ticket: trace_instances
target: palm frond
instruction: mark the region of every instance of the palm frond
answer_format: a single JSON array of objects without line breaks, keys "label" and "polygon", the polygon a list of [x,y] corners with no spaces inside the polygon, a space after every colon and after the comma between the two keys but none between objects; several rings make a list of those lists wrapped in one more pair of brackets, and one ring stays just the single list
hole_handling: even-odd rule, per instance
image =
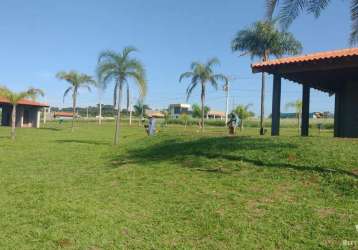
[{"label": "palm frond", "polygon": [[181,74],[179,78],[179,82],[183,82],[181,81],[185,78],[189,78],[194,76],[194,73],[192,72],[186,72],[182,74]]},{"label": "palm frond", "polygon": [[279,0],[266,0],[266,17],[268,20],[272,20],[273,15],[276,7],[279,3]]},{"label": "palm frond", "polygon": [[147,82],[144,74],[140,72],[128,72],[128,76],[132,77],[137,86],[140,93],[140,97],[142,98],[146,96],[147,92]]},{"label": "palm frond", "polygon": [[72,87],[68,87],[65,91],[63,97],[63,103],[65,101],[65,97],[69,94],[70,91],[72,91],[73,87],[71,86]]},{"label": "palm frond", "polygon": [[135,47],[131,46],[128,46],[124,48],[122,54],[122,56],[123,60],[127,59],[130,53],[138,51]]},{"label": "palm frond", "polygon": [[211,58],[207,63],[207,65],[206,63],[207,68],[212,68],[212,66],[216,65],[220,65],[220,62],[218,58]]},{"label": "palm frond", "polygon": [[351,10],[351,17],[352,25],[351,29],[352,29],[350,36],[350,44],[353,45],[357,44],[358,42],[358,0],[352,0],[350,8]]},{"label": "palm frond", "polygon": [[193,91],[198,84],[198,82],[196,81],[192,81],[188,87],[186,91],[186,101],[188,101]]}]

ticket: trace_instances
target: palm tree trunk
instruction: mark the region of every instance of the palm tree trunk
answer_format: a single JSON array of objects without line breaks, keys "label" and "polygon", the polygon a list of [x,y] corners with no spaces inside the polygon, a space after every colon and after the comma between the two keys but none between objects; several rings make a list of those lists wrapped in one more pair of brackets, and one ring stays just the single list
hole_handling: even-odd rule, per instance
[{"label": "palm tree trunk", "polygon": [[102,123],[102,105],[100,101],[99,106],[99,125],[103,124]]},{"label": "palm tree trunk", "polygon": [[72,117],[73,115],[72,120],[72,124],[71,131],[74,132],[74,125],[76,113],[76,101],[77,91],[74,90],[73,97],[73,112]]},{"label": "palm tree trunk", "polygon": [[11,139],[14,140],[15,140],[16,134],[16,130],[15,132],[16,126],[16,109],[17,105],[15,104],[13,104],[12,113],[12,119],[11,117],[12,121],[11,134]]},{"label": "palm tree trunk", "polygon": [[262,74],[262,79],[261,96],[261,106],[260,123],[260,135],[264,135],[264,117],[265,109],[264,105],[265,101],[265,85],[266,77],[264,71]]},{"label": "palm tree trunk", "polygon": [[120,85],[118,89],[118,97],[117,108],[116,125],[115,131],[114,144],[117,145],[119,144],[119,140],[120,124],[121,107],[122,95],[122,82],[120,82]]},{"label": "palm tree trunk", "polygon": [[244,121],[245,120],[241,119],[240,124],[240,130],[241,132],[244,128]]},{"label": "palm tree trunk", "polygon": [[201,132],[205,131],[204,130],[204,125],[205,109],[204,111],[205,103],[205,86],[203,82],[202,84],[201,99],[201,107],[202,111],[201,118]]},{"label": "palm tree trunk", "polygon": [[130,90],[128,85],[127,87],[127,111],[129,114],[129,125],[132,125],[132,116],[131,101],[131,95]]}]

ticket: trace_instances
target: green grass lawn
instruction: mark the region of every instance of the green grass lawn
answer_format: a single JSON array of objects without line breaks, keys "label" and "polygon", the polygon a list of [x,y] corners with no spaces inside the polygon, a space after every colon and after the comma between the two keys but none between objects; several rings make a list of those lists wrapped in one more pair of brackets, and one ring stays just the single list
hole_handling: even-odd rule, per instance
[{"label": "green grass lawn", "polygon": [[148,138],[143,128],[123,126],[120,146],[112,146],[113,124],[109,123],[99,126],[93,123],[83,123],[74,133],[70,132],[69,124],[60,125],[53,123],[42,129],[19,129],[16,142],[9,141],[9,128],[0,128],[0,249],[219,249],[355,249],[351,246],[343,247],[343,240],[358,241],[358,232],[355,227],[358,222],[358,140],[348,139],[333,139],[331,131],[324,131],[319,138],[315,131],[313,137],[299,138],[296,129],[283,130],[283,136],[276,138],[256,136],[258,129],[248,129],[236,137],[227,137],[224,128],[209,128],[203,136],[194,127],[186,129],[176,126],[161,129],[157,136]]}]

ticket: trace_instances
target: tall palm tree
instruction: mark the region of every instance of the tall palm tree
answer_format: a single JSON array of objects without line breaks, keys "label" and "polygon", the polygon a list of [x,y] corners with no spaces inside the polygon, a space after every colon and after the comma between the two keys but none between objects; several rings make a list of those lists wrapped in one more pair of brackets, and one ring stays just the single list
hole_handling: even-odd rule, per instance
[{"label": "tall palm tree", "polygon": [[74,130],[74,125],[76,113],[78,92],[81,87],[87,88],[90,92],[91,90],[90,86],[96,84],[95,80],[93,80],[91,76],[74,71],[64,72],[66,71],[62,71],[55,74],[58,79],[67,81],[70,85],[70,87],[68,87],[64,93],[63,98],[63,102],[65,98],[71,91],[72,93],[72,125],[71,129],[73,133]]},{"label": "tall palm tree", "polygon": [[126,84],[129,84],[129,80],[133,79],[138,88],[141,96],[142,97],[146,96],[147,86],[146,76],[145,72],[144,67],[140,61],[136,59],[131,57],[131,53],[137,51],[134,47],[125,47],[121,53],[118,53],[114,51],[105,51],[101,53],[99,57],[98,62],[97,72],[100,77],[105,85],[106,87],[110,82],[114,82],[114,106],[118,105],[117,106],[117,112],[114,142],[117,145],[119,142],[120,118],[121,105],[123,88]]},{"label": "tall palm tree", "polygon": [[[323,10],[333,1],[327,0],[272,0],[266,0],[266,4],[267,18],[271,19],[275,10],[275,9],[279,7],[279,16],[278,16],[283,27],[287,27],[298,17],[301,12],[305,12],[314,15],[317,19],[320,15],[322,10]],[[352,25],[350,40],[351,45],[358,43],[358,0],[350,0],[350,13]]]},{"label": "tall palm tree", "polygon": [[14,92],[10,90],[6,87],[4,86],[0,86],[0,96],[4,97],[5,98],[10,102],[12,106],[12,110],[11,123],[12,123],[11,128],[11,138],[14,140],[16,136],[16,130],[15,132],[16,126],[16,110],[18,102],[23,99],[30,98],[34,100],[38,95],[43,96],[44,94],[45,93],[41,90],[36,88],[30,88],[24,91],[20,92]]},{"label": "tall palm tree", "polygon": [[300,122],[301,120],[302,110],[303,104],[301,100],[295,100],[297,101],[290,102],[286,104],[286,109],[293,108],[295,111],[298,124],[298,130],[300,130],[300,126],[301,126]]},{"label": "tall palm tree", "polygon": [[204,129],[205,106],[206,86],[208,83],[216,89],[218,88],[218,81],[222,81],[226,84],[228,80],[227,77],[222,74],[215,74],[213,68],[215,65],[219,64],[219,60],[217,58],[213,58],[204,64],[203,63],[193,62],[191,66],[191,71],[183,73],[179,79],[179,83],[185,78],[190,78],[191,80],[186,92],[187,96],[187,100],[189,99],[191,94],[195,88],[199,85],[201,86],[201,131],[205,130]]},{"label": "tall palm tree", "polygon": [[[302,49],[301,43],[295,39],[292,33],[280,31],[275,27],[275,23],[272,21],[257,21],[249,28],[239,31],[231,44],[232,50],[234,52],[238,52],[243,53],[240,55],[245,55],[249,54],[252,58],[258,57],[263,61],[267,61],[271,55],[272,55],[278,58],[284,55],[293,55],[301,53]],[[265,99],[265,73],[262,73],[261,102],[260,127],[260,134],[264,135],[264,119],[265,109],[264,105]]]}]

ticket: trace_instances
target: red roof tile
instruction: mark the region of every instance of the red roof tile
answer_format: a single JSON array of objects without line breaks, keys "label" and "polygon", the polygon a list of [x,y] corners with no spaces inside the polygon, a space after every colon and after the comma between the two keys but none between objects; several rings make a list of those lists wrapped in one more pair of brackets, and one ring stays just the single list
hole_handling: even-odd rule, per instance
[{"label": "red roof tile", "polygon": [[[23,99],[19,101],[18,104],[19,105],[38,106],[36,107],[48,107],[49,105],[45,103],[42,103],[26,99]],[[4,97],[0,97],[0,103],[10,104],[10,102],[5,98]]]},{"label": "red roof tile", "polygon": [[253,70],[258,69],[262,67],[272,66],[296,63],[308,62],[325,60],[328,59],[332,59],[358,56],[358,48],[352,48],[348,49],[344,49],[332,51],[321,52],[315,53],[299,56],[283,58],[268,61],[259,63],[253,64],[251,66]]},{"label": "red roof tile", "polygon": [[56,117],[72,117],[73,115],[73,113],[71,112],[55,112],[54,115]]}]

